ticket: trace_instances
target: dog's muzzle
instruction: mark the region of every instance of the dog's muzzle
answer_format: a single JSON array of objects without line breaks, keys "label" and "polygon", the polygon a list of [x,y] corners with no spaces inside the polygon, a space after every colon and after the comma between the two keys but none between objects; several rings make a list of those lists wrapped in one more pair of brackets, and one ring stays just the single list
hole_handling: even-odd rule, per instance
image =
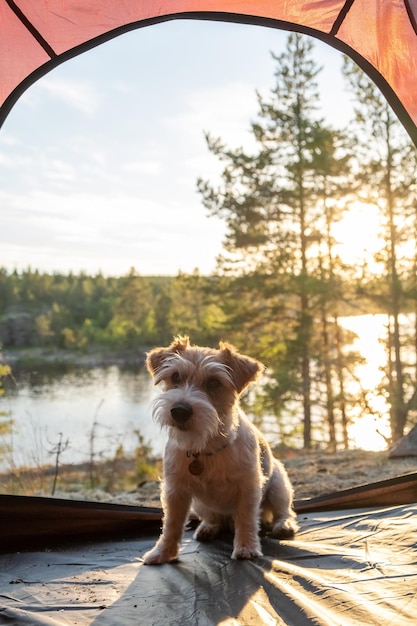
[{"label": "dog's muzzle", "polygon": [[172,419],[173,418],[180,428],[184,426],[188,419],[192,416],[193,410],[190,404],[186,402],[177,402],[172,405],[170,412],[171,412]]}]

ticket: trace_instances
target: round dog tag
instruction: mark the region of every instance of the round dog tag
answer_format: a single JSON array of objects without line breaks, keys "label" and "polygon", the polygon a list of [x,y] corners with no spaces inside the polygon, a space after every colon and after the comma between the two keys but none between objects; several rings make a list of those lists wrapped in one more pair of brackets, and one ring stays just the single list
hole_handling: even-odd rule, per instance
[{"label": "round dog tag", "polygon": [[192,475],[196,476],[200,475],[203,471],[203,464],[196,457],[189,465],[189,470]]}]

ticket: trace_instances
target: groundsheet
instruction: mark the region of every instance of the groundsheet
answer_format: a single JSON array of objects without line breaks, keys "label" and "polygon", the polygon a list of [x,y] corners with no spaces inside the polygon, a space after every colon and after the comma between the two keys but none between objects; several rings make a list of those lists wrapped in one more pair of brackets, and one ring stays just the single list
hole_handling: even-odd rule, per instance
[{"label": "groundsheet", "polygon": [[417,504],[392,507],[298,514],[301,530],[294,541],[278,542],[271,539],[263,539],[264,557],[251,561],[231,561],[231,540],[227,538],[207,544],[194,542],[191,531],[185,532],[180,559],[177,563],[151,567],[143,565],[142,555],[155,542],[157,531],[132,539],[75,545],[39,551],[18,552],[0,555],[0,624],[63,625],[193,625],[312,625],[415,625],[417,612]]}]

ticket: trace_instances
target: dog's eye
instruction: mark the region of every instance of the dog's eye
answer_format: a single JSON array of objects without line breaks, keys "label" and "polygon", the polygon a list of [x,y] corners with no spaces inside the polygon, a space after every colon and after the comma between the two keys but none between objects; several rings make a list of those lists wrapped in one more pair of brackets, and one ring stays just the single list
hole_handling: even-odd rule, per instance
[{"label": "dog's eye", "polygon": [[176,386],[180,384],[181,381],[180,376],[178,372],[174,372],[171,377],[171,380],[172,384]]},{"label": "dog's eye", "polygon": [[221,387],[221,383],[218,378],[212,377],[208,379],[206,383],[206,387],[209,391],[213,391],[219,389],[217,388]]}]

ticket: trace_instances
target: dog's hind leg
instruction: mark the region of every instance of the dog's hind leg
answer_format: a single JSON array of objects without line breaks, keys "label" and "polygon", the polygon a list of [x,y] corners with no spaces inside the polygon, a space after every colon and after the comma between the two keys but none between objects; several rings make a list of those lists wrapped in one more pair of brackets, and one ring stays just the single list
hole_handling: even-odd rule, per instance
[{"label": "dog's hind leg", "polygon": [[261,490],[259,487],[252,488],[248,485],[246,489],[242,490],[236,509],[234,518],[235,530],[234,543],[232,555],[232,559],[253,559],[262,555],[259,533],[260,521],[260,512]]},{"label": "dog's hind leg", "polygon": [[206,507],[200,502],[194,500],[193,507],[195,512],[202,521],[201,521],[194,534],[194,539],[201,542],[210,541],[217,538],[220,534],[227,526],[226,517],[211,510]]},{"label": "dog's hind leg", "polygon": [[292,507],[293,503],[293,490],[285,469],[278,461],[275,461],[275,466],[269,481],[262,505],[263,511],[265,517],[272,516],[272,524],[269,524],[270,528],[270,536],[280,539],[287,539],[292,538],[298,529],[296,517]]}]

